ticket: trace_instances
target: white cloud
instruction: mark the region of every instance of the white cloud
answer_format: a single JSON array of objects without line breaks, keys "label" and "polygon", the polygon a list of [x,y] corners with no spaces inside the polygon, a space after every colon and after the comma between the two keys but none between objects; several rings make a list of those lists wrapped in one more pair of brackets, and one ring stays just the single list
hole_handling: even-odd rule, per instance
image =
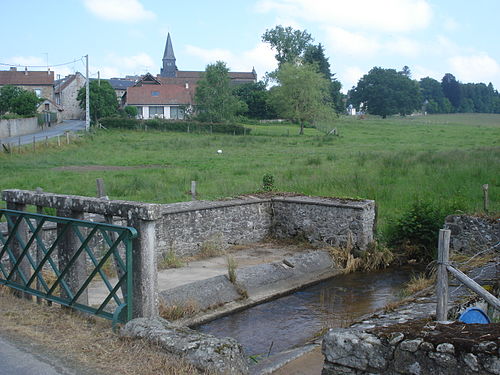
[{"label": "white cloud", "polygon": [[326,27],[325,29],[327,37],[326,45],[336,53],[342,53],[350,55],[356,55],[360,56],[371,55],[379,51],[381,47],[380,43],[378,42],[376,38],[366,36],[360,33],[354,33],[338,27]]},{"label": "white cloud", "polygon": [[420,78],[430,77],[440,81],[444,75],[444,73],[419,65],[412,67],[412,78],[418,80],[422,79]]},{"label": "white cloud", "polygon": [[420,54],[421,48],[419,43],[409,38],[403,37],[397,37],[390,40],[385,43],[384,48],[386,50],[389,52],[407,57],[416,57]]},{"label": "white cloud", "polygon": [[213,63],[217,61],[225,61],[230,70],[237,71],[250,71],[254,67],[261,79],[265,72],[274,70],[277,66],[274,56],[274,53],[267,44],[260,43],[254,47],[254,48],[237,54],[225,49],[204,49],[196,46],[188,45],[185,48],[186,53],[200,59],[203,64]]},{"label": "white cloud", "polygon": [[485,53],[467,56],[457,56],[451,57],[448,61],[451,67],[451,71],[459,81],[466,82],[483,82],[487,83],[491,81],[496,81],[500,79],[500,64],[494,59],[489,56]]},{"label": "white cloud", "polygon": [[108,20],[115,21],[133,22],[152,19],[156,16],[153,12],[146,10],[138,0],[84,0],[84,3],[88,10],[98,17]]},{"label": "white cloud", "polygon": [[144,72],[151,71],[156,65],[152,57],[145,53],[141,53],[131,56],[120,56],[113,54],[109,54],[105,59],[110,62],[121,70],[124,71],[129,72],[138,71]]},{"label": "white cloud", "polygon": [[459,28],[459,24],[452,18],[448,17],[444,20],[443,25],[444,29],[449,32],[453,32],[458,30]]},{"label": "white cloud", "polygon": [[389,32],[405,32],[427,28],[432,17],[432,10],[427,0],[352,0],[348,2],[340,0],[262,0],[257,3],[256,9],[260,12],[268,13],[273,11],[283,16],[305,19],[309,21],[316,22],[326,25]]},{"label": "white cloud", "polygon": [[40,57],[30,56],[16,56],[12,57],[7,59],[7,60],[9,64],[16,65],[33,66],[42,67],[47,65],[47,63],[46,59]]},{"label": "white cloud", "polygon": [[343,85],[342,91],[345,93],[358,83],[359,79],[363,77],[367,72],[356,66],[351,66],[339,73],[339,78]]}]

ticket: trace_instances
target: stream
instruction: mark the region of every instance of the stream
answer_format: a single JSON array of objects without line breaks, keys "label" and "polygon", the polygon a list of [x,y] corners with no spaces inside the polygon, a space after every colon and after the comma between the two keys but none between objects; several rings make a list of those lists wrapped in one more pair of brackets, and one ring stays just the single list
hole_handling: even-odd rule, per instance
[{"label": "stream", "polygon": [[197,330],[220,337],[231,337],[237,340],[243,347],[247,356],[261,356],[265,357],[304,344],[326,328],[337,327],[345,327],[361,316],[379,309],[400,298],[400,294],[404,285],[417,270],[408,266],[365,273],[360,272],[344,275],[340,275],[328,280],[286,296],[213,321],[198,327]]}]

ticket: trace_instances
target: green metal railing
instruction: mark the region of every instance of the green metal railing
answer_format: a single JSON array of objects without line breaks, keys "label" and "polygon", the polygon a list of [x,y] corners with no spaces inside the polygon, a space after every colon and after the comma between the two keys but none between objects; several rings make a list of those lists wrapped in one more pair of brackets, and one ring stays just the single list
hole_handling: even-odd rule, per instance
[{"label": "green metal railing", "polygon": [[[0,285],[5,285],[15,289],[21,294],[25,293],[85,312],[113,320],[113,322],[125,322],[132,319],[132,239],[138,235],[134,228],[53,216],[4,209],[0,209],[0,221],[6,220],[8,229],[6,235],[0,229]],[[89,304],[88,298],[93,298],[91,291],[100,288],[107,291],[107,296],[96,304]],[[52,225],[52,229],[43,232]]]}]

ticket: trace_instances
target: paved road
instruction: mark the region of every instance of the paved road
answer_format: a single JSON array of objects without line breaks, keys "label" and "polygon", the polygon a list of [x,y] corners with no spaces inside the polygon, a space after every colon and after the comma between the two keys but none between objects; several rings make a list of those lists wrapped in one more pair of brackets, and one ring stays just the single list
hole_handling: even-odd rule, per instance
[{"label": "paved road", "polygon": [[25,144],[32,143],[34,136],[36,141],[41,141],[46,139],[46,137],[51,138],[56,137],[59,135],[63,135],[67,131],[72,131],[74,132],[86,129],[85,128],[85,121],[77,120],[67,120],[59,124],[45,129],[44,129],[39,132],[26,135],[0,139],[0,143],[7,144],[13,144],[18,145],[20,137],[21,144]]},{"label": "paved road", "polygon": [[0,375],[76,375],[76,372],[56,363],[52,360],[38,353],[34,354],[29,348],[23,347],[18,344],[15,344],[0,336]]}]

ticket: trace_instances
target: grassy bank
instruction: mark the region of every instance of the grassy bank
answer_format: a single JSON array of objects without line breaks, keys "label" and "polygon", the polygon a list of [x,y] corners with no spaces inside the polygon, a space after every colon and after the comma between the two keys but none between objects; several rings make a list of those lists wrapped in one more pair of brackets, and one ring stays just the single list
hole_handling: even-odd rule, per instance
[{"label": "grassy bank", "polygon": [[104,177],[109,195],[112,199],[142,200],[149,202],[174,202],[191,199],[187,193],[191,180],[197,180],[200,199],[213,199],[258,191],[261,186],[263,174],[273,174],[276,189],[312,195],[369,198],[378,201],[381,229],[392,218],[399,216],[417,197],[429,200],[442,207],[449,207],[475,213],[482,209],[482,184],[490,184],[490,206],[492,211],[500,212],[500,115],[476,115],[466,114],[383,119],[375,118],[359,119],[342,117],[332,124],[325,124],[324,129],[337,128],[339,136],[328,136],[315,129],[306,129],[305,135],[298,136],[298,127],[291,125],[244,125],[253,129],[251,135],[243,136],[120,130],[101,131],[62,148],[50,147],[31,152],[29,146],[23,154],[0,154],[0,188],[34,189],[40,185],[45,191],[95,196],[95,178]]}]

